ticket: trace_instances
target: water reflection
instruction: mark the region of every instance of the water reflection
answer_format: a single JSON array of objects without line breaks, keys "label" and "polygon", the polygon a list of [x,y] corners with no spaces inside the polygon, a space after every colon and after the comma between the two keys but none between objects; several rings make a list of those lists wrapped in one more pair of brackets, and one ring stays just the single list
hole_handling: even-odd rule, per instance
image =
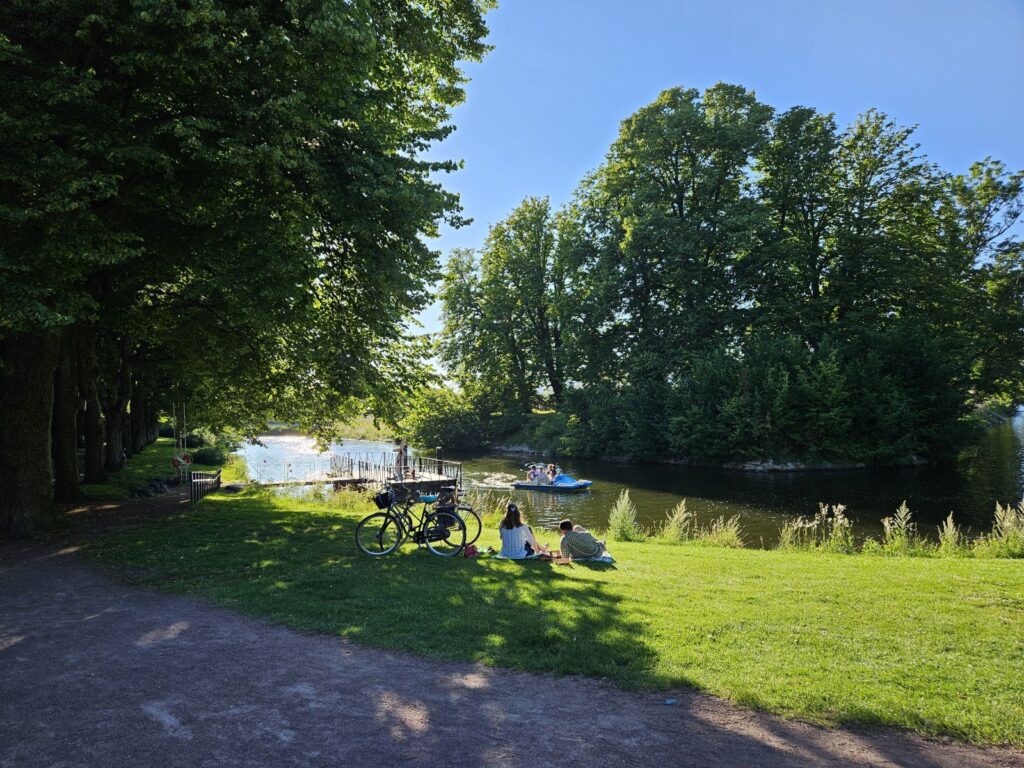
[{"label": "water reflection", "polygon": [[320,479],[329,476],[331,454],[341,454],[351,456],[356,459],[379,461],[384,457],[394,458],[394,447],[391,443],[357,440],[342,440],[331,444],[327,451],[321,452],[311,438],[300,435],[265,435],[260,438],[261,444],[245,444],[236,452],[245,459],[250,478],[258,482],[304,481]]},{"label": "water reflection", "polygon": [[[797,515],[813,516],[820,503],[843,503],[854,522],[857,536],[881,535],[881,519],[891,514],[906,499],[922,532],[930,535],[951,510],[960,524],[975,534],[990,528],[995,501],[1009,502],[1024,497],[1024,414],[1018,414],[1014,419],[987,432],[976,447],[956,466],[825,472],[758,473],[662,465],[621,464],[564,459],[561,466],[570,474],[595,481],[590,494],[562,495],[518,491],[513,494],[539,525],[550,525],[567,516],[585,525],[604,526],[610,507],[622,489],[629,489],[643,525],[656,526],[676,503],[685,497],[689,508],[705,524],[720,516],[740,515],[750,545],[774,543],[780,523]],[[524,461],[505,457],[464,458],[467,481],[483,483],[487,477],[506,472],[521,478]]]}]

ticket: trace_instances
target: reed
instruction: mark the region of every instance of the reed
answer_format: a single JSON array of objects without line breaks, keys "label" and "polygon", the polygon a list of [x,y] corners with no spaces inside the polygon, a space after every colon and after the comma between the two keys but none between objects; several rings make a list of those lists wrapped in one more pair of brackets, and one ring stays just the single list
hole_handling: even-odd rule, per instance
[{"label": "reed", "polygon": [[938,526],[939,543],[937,552],[942,557],[959,557],[971,554],[971,550],[968,546],[964,534],[955,522],[951,511],[942,525]]},{"label": "reed", "polygon": [[695,516],[687,510],[687,503],[684,498],[666,514],[666,518],[659,532],[659,538],[675,543],[692,541],[696,537],[697,529]]},{"label": "reed", "polygon": [[629,542],[637,542],[644,541],[647,537],[645,532],[638,523],[636,508],[630,497],[628,490],[623,490],[613,505],[609,515],[608,526],[608,533],[610,537],[618,541]]},{"label": "reed", "polygon": [[745,544],[739,515],[730,517],[721,516],[712,521],[709,526],[698,529],[694,541],[703,545],[733,548],[743,548]]},{"label": "reed", "polygon": [[997,503],[993,528],[990,533],[975,540],[973,550],[977,557],[1008,558],[1024,558],[1024,500],[1015,505]]},{"label": "reed", "polygon": [[842,554],[853,554],[856,550],[852,529],[852,522],[845,514],[846,506],[839,504],[831,505],[819,503],[819,512],[811,519],[801,517],[783,524],[780,530],[779,541],[776,548],[785,551],[817,551]]}]

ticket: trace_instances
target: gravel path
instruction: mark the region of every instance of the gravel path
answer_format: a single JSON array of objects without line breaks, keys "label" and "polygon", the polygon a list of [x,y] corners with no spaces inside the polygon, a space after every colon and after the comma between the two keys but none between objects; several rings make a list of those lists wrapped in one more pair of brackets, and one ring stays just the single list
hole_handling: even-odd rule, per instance
[{"label": "gravel path", "polygon": [[337,638],[299,633],[234,614],[189,598],[152,592],[120,584],[77,558],[72,551],[0,548],[0,764],[3,768],[157,766],[499,766],[503,768],[553,766],[767,766],[1024,766],[1022,753],[931,741],[898,731],[825,729],[736,708],[709,696],[690,692],[631,694],[596,681],[525,674],[370,650]]}]

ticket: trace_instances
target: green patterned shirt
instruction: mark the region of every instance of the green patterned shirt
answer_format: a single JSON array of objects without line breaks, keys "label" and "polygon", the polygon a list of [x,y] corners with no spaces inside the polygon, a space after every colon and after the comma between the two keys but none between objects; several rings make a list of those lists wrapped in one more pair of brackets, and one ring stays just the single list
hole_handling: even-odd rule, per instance
[{"label": "green patterned shirt", "polygon": [[564,533],[561,539],[560,548],[562,555],[573,559],[582,559],[599,556],[603,550],[603,546],[590,532],[579,532],[573,531]]}]

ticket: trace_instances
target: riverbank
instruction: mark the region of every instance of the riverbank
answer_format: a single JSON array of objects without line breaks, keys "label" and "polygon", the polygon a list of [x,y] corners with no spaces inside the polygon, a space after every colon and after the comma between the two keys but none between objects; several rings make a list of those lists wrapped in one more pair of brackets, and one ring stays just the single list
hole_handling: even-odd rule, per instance
[{"label": "riverbank", "polygon": [[[719,469],[750,472],[788,472],[861,470],[872,466],[861,462],[806,462],[778,461],[771,459],[737,462],[706,462],[682,459],[637,459],[626,456],[607,455],[588,459],[588,460],[621,464],[644,464],[705,469]],[[572,457],[548,448],[541,448],[525,443],[508,443],[502,442],[487,446],[486,450],[494,455],[541,459],[546,460]],[[922,466],[928,463],[916,458],[910,458],[905,461],[884,465],[889,468],[902,468]]]},{"label": "riverbank", "polygon": [[[396,436],[394,430],[380,422],[375,423],[372,417],[365,416],[346,422],[336,422],[331,430],[335,438],[361,440],[376,442],[392,442]],[[297,425],[280,422],[270,422],[261,435],[286,436],[308,436],[307,432],[301,429]]]},{"label": "riverbank", "polygon": [[[235,496],[212,495],[193,511],[110,536],[90,548],[89,556],[135,583],[199,596],[233,609],[302,630],[344,635],[364,645],[523,670],[604,678],[628,689],[653,690],[676,686],[697,688],[746,706],[824,724],[853,723],[893,726],[980,743],[1024,745],[1024,694],[1014,675],[1024,657],[1024,573],[1017,562],[991,559],[923,559],[769,551],[655,543],[614,543],[615,566],[525,564],[481,558],[446,561],[408,547],[380,561],[359,555],[352,542],[355,523],[371,509],[365,499],[350,493],[325,501],[274,496],[259,490]],[[480,544],[497,544],[491,521]],[[553,543],[553,534],[539,531],[542,541]]]}]

